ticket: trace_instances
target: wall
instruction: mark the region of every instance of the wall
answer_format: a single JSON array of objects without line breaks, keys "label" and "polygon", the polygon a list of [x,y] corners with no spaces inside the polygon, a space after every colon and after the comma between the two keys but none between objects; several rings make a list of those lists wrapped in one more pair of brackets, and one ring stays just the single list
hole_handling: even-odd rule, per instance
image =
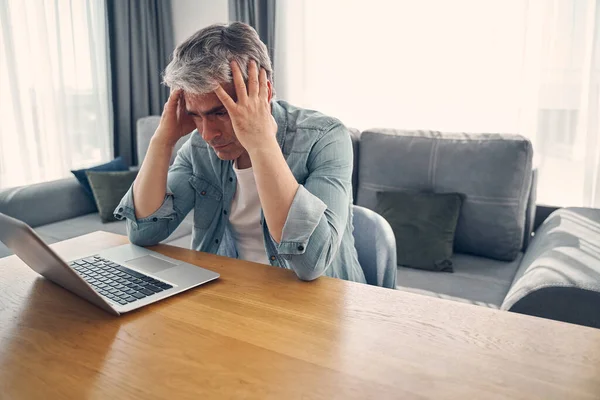
[{"label": "wall", "polygon": [[172,0],[172,8],[175,44],[177,45],[186,39],[196,31],[214,23],[224,23],[228,22],[228,0]]}]

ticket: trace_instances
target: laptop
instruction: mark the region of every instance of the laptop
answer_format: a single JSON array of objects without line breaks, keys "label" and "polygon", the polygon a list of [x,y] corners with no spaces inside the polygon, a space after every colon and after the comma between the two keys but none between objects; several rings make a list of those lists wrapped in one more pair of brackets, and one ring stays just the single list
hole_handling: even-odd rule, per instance
[{"label": "laptop", "polygon": [[45,243],[30,226],[19,220],[0,213],[0,240],[32,269],[46,278],[112,314],[117,316],[169,297],[218,278],[219,274],[197,266],[177,260],[132,244],[121,245],[81,258],[70,260],[64,260]]}]

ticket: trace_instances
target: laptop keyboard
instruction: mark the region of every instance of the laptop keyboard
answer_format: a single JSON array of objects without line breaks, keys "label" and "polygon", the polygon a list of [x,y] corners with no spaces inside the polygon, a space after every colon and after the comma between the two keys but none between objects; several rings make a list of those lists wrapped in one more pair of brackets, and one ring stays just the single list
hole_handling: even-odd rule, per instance
[{"label": "laptop keyboard", "polygon": [[172,288],[173,286],[98,256],[94,256],[71,262],[69,265],[89,284],[99,293],[103,296],[122,305],[128,304],[168,289]]}]

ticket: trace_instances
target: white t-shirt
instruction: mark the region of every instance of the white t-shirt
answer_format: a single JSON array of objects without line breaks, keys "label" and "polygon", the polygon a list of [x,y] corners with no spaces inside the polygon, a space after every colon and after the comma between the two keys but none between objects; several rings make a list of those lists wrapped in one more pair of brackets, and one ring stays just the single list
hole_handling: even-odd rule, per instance
[{"label": "white t-shirt", "polygon": [[233,230],[233,234],[238,252],[238,258],[259,263],[270,264],[265,250],[262,227],[260,223],[261,205],[252,168],[242,169],[237,169],[235,161],[233,168],[237,178],[236,191],[231,204],[230,216],[229,220]]}]

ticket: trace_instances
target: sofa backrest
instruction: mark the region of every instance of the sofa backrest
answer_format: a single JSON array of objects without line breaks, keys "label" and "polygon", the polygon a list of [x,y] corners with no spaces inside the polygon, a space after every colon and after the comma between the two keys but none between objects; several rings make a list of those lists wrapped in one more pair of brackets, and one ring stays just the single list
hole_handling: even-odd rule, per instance
[{"label": "sofa backrest", "polygon": [[[452,134],[424,131],[370,130],[362,132],[349,127],[354,153],[354,168],[352,177],[354,204],[374,209],[374,195],[377,190],[423,190],[441,192],[455,191],[467,195],[458,224],[455,243],[455,251],[504,260],[512,260],[520,250],[528,245],[535,211],[535,187],[531,191],[532,175],[531,167],[532,153],[531,143],[521,136],[493,134]],[[140,163],[144,159],[150,140],[160,121],[160,116],[149,116],[137,120],[137,150]],[[185,141],[189,139],[189,134],[178,141],[171,159],[172,164],[178,150]]]},{"label": "sofa backrest", "polygon": [[523,246],[529,195],[532,176],[532,145],[526,138],[516,135],[488,134],[456,134],[427,131],[408,131],[380,129],[362,132],[360,139],[360,148],[358,164],[358,189],[356,205],[374,209],[377,191],[408,191],[457,192],[465,195],[455,235],[455,251],[506,261],[514,260]]},{"label": "sofa backrest", "polygon": [[[137,155],[138,163],[140,166],[147,152],[150,141],[160,122],[160,116],[147,116],[137,120],[136,125]],[[171,157],[170,164],[174,162],[177,152],[181,147],[189,138],[191,134],[188,134],[177,141]]]},{"label": "sofa backrest", "polygon": [[93,200],[86,194],[78,181],[73,177],[63,179],[0,190],[0,212],[23,221],[33,227],[40,226],[94,212],[96,209]]}]

